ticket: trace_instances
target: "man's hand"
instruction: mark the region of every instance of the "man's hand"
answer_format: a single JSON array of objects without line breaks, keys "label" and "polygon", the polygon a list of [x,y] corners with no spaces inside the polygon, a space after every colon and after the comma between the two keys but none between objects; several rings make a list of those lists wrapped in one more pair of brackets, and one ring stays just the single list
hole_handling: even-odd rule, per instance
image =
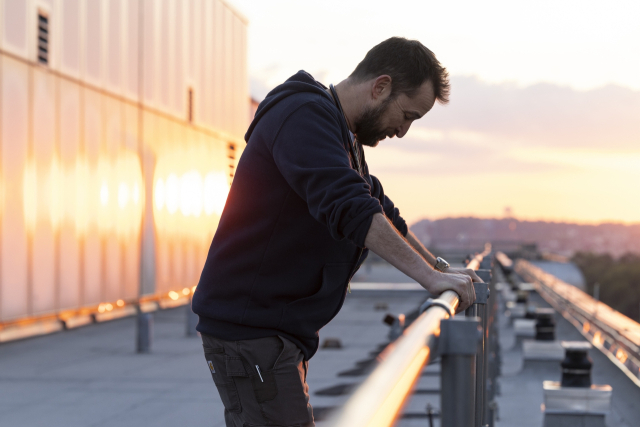
[{"label": "man's hand", "polygon": [[446,273],[451,274],[461,274],[469,276],[472,280],[474,282],[483,282],[483,280],[479,278],[474,270],[467,268],[450,268],[448,269],[447,269]]},{"label": "man's hand", "polygon": [[476,298],[475,289],[473,285],[473,277],[470,275],[450,272],[449,269],[446,274],[433,270],[433,275],[430,276],[427,283],[420,283],[432,294],[439,295],[446,290],[454,290],[460,297],[460,302],[456,310],[457,314],[472,305]]}]

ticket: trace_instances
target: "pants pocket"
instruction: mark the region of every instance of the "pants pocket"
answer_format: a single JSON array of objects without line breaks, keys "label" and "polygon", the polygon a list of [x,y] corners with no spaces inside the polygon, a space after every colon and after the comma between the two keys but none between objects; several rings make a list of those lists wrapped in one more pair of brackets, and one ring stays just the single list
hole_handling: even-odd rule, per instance
[{"label": "pants pocket", "polygon": [[227,375],[226,357],[223,348],[205,348],[205,358],[209,370],[210,370],[212,377],[224,406],[229,412],[238,413],[242,412],[242,408],[238,392],[233,378]]},{"label": "pants pocket", "polygon": [[261,373],[261,377],[256,375],[251,375],[252,384],[256,399],[258,403],[263,403],[275,399],[278,394],[278,389],[275,377],[273,371],[265,371]]},{"label": "pants pocket", "polygon": [[[269,380],[274,386],[273,388],[255,389],[257,399],[262,399],[260,405],[266,418],[277,425],[294,426],[308,426],[312,419],[310,411],[308,394],[307,394],[298,369],[295,365],[286,365],[278,368],[273,371],[262,373],[266,385],[267,379],[265,375],[269,376]],[[275,394],[271,394],[274,390]]]}]

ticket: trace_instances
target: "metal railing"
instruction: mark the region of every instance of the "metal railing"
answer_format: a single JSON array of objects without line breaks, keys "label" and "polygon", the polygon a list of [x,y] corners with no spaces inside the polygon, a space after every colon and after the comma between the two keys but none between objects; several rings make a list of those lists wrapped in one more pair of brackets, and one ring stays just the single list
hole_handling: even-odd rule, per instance
[{"label": "metal railing", "polygon": [[515,272],[525,280],[533,283],[537,291],[557,312],[561,314],[581,332],[583,336],[602,352],[632,380],[636,385],[640,386],[640,324],[592,297],[583,291],[565,282],[524,260],[518,260],[515,264]]},{"label": "metal railing", "polygon": [[495,309],[486,309],[487,304],[495,303],[495,298],[491,300],[489,290],[490,270],[482,270],[481,267],[491,268],[490,253],[491,249],[488,245],[482,254],[477,254],[466,267],[476,270],[485,283],[476,283],[477,301],[463,316],[453,317],[460,302],[458,294],[447,290],[436,299],[429,299],[420,309],[421,313],[399,338],[388,346],[379,356],[380,363],[328,423],[331,427],[375,427],[392,426],[399,416],[425,366],[437,356],[441,356],[441,425],[447,427],[481,427],[491,423],[484,422],[491,414],[487,389],[487,378],[491,349],[491,332],[494,328],[491,316]]}]

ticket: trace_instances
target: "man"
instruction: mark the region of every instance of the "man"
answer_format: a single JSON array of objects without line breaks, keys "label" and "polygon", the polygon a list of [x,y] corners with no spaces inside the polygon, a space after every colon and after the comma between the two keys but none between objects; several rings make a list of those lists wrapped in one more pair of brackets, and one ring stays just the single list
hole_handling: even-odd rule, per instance
[{"label": "man", "polygon": [[[392,37],[373,48],[350,76],[335,87],[326,88],[302,70],[271,91],[259,107],[245,137],[247,145],[238,166],[231,190],[193,299],[193,311],[201,317],[197,329],[201,332],[206,360],[225,407],[226,426],[314,426],[306,379],[308,361],[318,349],[318,331],[338,313],[348,292],[349,281],[370,249],[436,295],[449,288],[460,294],[462,311],[476,299],[471,280],[479,280],[471,270],[455,271],[433,257],[410,231],[377,179],[369,173],[361,145],[375,146],[385,137],[404,137],[413,121],[424,116],[437,100],[446,104],[449,89],[448,74],[430,51],[419,42]],[[417,196],[430,197],[426,189]]]}]

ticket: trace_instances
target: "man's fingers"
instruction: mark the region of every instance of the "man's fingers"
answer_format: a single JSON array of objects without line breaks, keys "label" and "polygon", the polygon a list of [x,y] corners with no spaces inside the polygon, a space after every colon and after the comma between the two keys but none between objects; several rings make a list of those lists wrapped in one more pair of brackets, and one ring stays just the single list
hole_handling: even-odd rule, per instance
[{"label": "man's fingers", "polygon": [[469,276],[465,275],[461,277],[463,283],[461,283],[461,288],[458,293],[460,296],[460,308],[459,312],[463,311],[471,305],[475,299],[472,279]]},{"label": "man's fingers", "polygon": [[482,282],[484,281],[480,278],[479,277],[474,270],[469,269],[469,275],[471,278],[473,282]]},{"label": "man's fingers", "polygon": [[463,300],[464,306],[464,310],[472,305],[476,298],[475,291],[472,278],[469,276],[464,276],[465,280],[464,287],[466,288],[464,294],[467,297]]}]

